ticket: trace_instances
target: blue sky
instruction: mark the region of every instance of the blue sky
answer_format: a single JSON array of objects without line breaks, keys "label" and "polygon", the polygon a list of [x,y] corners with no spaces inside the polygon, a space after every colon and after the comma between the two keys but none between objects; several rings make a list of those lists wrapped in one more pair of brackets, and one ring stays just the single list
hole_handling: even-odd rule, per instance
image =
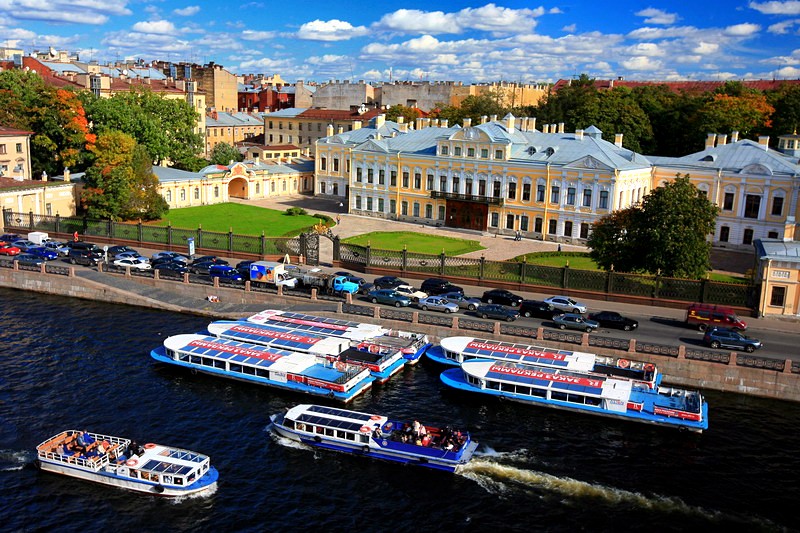
[{"label": "blue sky", "polygon": [[29,51],[52,47],[78,53],[81,59],[104,62],[127,59],[215,62],[238,74],[256,73],[277,74],[290,81],[365,80],[369,81],[422,80],[552,82],[587,72],[591,77],[654,80],[795,79],[800,77],[800,0],[721,0],[653,2],[564,0],[538,4],[515,1],[492,3],[453,1],[368,2],[352,0],[309,0],[293,3],[271,1],[125,0],[0,0],[0,44]]}]

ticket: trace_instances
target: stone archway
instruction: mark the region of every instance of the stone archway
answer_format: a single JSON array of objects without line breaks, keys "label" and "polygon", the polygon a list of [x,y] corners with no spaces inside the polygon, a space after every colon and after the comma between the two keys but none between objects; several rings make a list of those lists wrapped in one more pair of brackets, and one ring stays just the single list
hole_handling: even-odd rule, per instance
[{"label": "stone archway", "polygon": [[249,183],[245,178],[241,177],[237,177],[232,179],[228,184],[228,197],[232,198],[249,199]]}]

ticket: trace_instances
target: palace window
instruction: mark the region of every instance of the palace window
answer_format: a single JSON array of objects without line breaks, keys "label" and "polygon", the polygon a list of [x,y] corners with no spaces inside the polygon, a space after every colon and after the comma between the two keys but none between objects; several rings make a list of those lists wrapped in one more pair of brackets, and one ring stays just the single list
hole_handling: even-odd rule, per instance
[{"label": "palace window", "polygon": [[761,197],[760,195],[755,195],[749,194],[745,196],[744,218],[748,218],[757,219],[759,214]]},{"label": "palace window", "polygon": [[501,181],[497,180],[492,183],[493,187],[493,197],[497,198],[501,197]]},{"label": "palace window", "polygon": [[538,233],[542,233],[543,223],[543,219],[540,217],[536,217],[534,221],[534,232]]},{"label": "palace window", "polygon": [[378,178],[378,184],[381,185],[385,185],[385,170],[383,169],[379,169]]},{"label": "palace window", "polygon": [[523,231],[528,231],[529,227],[529,217],[526,215],[522,215],[520,221],[520,230]]},{"label": "palace window", "polygon": [[361,204],[362,204],[360,195],[356,195],[355,198],[355,209],[361,209]]},{"label": "palace window", "polygon": [[409,186],[409,172],[405,171],[404,170],[402,177],[402,187],[404,188],[408,188]]},{"label": "palace window", "polygon": [[401,204],[401,213],[403,216],[407,216],[408,214],[408,202],[406,201],[402,201]]},{"label": "palace window", "polygon": [[371,169],[367,169],[367,183],[370,184],[374,183],[374,173],[373,169],[369,168]]},{"label": "palace window", "polygon": [[447,188],[447,177],[444,175],[440,175],[440,192],[446,192]]},{"label": "palace window", "polygon": [[390,211],[388,211],[392,214],[396,214],[397,213],[397,209],[396,200],[392,199],[391,201],[390,199]]},{"label": "palace window", "polygon": [[449,147],[447,146],[441,146],[441,155],[446,156],[449,154]]},{"label": "palace window", "polygon": [[482,149],[481,150],[481,158],[486,159],[488,159],[488,149],[484,149],[486,148]]},{"label": "palace window", "polygon": [[320,159],[320,168],[322,171],[326,171],[327,169],[327,158],[324,156],[323,155]]},{"label": "palace window", "polygon": [[540,184],[538,185],[537,186],[537,197],[536,201],[539,202],[544,202],[545,196],[545,186],[544,184]]},{"label": "palace window", "polygon": [[563,235],[568,237],[572,237],[573,227],[573,222],[571,221],[565,221]]},{"label": "palace window", "polygon": [[383,213],[385,209],[385,202],[384,198],[378,198],[378,203],[377,201],[378,208],[378,212],[379,212]]},{"label": "palace window", "polygon": [[591,207],[592,197],[592,189],[586,188],[583,191],[583,207]]},{"label": "palace window", "polygon": [[[199,200],[200,198],[200,192],[199,188],[195,188],[194,191],[194,198],[195,200]],[[258,191],[259,190],[255,191],[258,192]],[[257,185],[258,187],[258,184]]]},{"label": "palace window", "polygon": [[569,205],[574,206],[576,202],[576,189],[573,187],[568,187],[567,192],[567,205]]},{"label": "palace window", "polygon": [[414,177],[414,188],[416,189],[420,189],[421,187],[421,175],[419,172],[415,172]]},{"label": "palace window", "polygon": [[531,193],[531,184],[529,183],[525,183],[523,184],[522,193],[522,200],[525,201],[530,201]]},{"label": "palace window", "polygon": [[445,206],[439,206],[438,209],[438,219],[440,220],[444,220],[445,218]]},{"label": "palace window", "polygon": [[356,181],[358,182],[362,182],[362,168],[358,167],[357,169],[356,167]]},{"label": "palace window", "polygon": [[721,226],[720,230],[720,234],[719,238],[720,242],[727,242],[729,241],[730,231],[730,227],[726,226]]},{"label": "palace window", "polygon": [[770,306],[778,306],[782,307],[785,303],[786,291],[786,286],[773,286],[772,289],[770,299]]},{"label": "palace window", "polygon": [[454,147],[454,156],[461,156],[462,152],[462,151],[461,147],[457,147]]},{"label": "palace window", "polygon": [[550,203],[555,203],[555,204],[559,203],[560,199],[560,187],[552,184],[551,189],[551,194]]},{"label": "palace window", "polygon": [[397,186],[397,171],[393,170],[392,170],[390,174],[390,186],[395,187]]},{"label": "palace window", "polygon": [[598,206],[601,209],[608,209],[609,192],[607,191],[600,191]]},{"label": "palace window", "polygon": [[754,230],[749,228],[744,230],[742,244],[749,245],[751,245],[753,240]]},{"label": "palace window", "polygon": [[773,202],[772,206],[771,215],[776,216],[781,216],[783,207],[784,199],[782,196],[777,196],[773,198]]},{"label": "palace window", "polygon": [[582,239],[586,239],[588,238],[589,228],[589,224],[585,222],[580,224],[580,238]]},{"label": "palace window", "polygon": [[430,204],[426,204],[425,209],[425,218],[430,219],[434,218],[433,217],[433,206]]},{"label": "palace window", "polygon": [[474,157],[475,155],[475,150],[473,147],[469,147],[468,149],[467,147],[467,156],[470,157]]},{"label": "palace window", "polygon": [[427,181],[426,186],[428,191],[430,191],[434,190],[434,175],[432,174],[428,174],[427,177]]},{"label": "palace window", "polygon": [[514,221],[515,217],[514,214],[507,214],[506,217],[506,229],[514,229]]},{"label": "palace window", "polygon": [[339,171],[339,160],[338,158],[334,158],[333,161],[333,171],[338,173]]},{"label": "palace window", "polygon": [[416,217],[420,217],[420,205],[418,202],[414,202],[413,205],[413,216]]},{"label": "palace window", "polygon": [[512,200],[516,199],[516,185],[518,185],[514,182],[509,182],[508,185],[508,190],[507,197]]},{"label": "palace window", "polygon": [[499,213],[495,212],[492,212],[490,218],[490,223],[491,227],[493,227],[497,228],[499,225]]},{"label": "palace window", "polygon": [[548,234],[555,235],[557,231],[557,220],[553,219],[550,219],[548,225]]}]

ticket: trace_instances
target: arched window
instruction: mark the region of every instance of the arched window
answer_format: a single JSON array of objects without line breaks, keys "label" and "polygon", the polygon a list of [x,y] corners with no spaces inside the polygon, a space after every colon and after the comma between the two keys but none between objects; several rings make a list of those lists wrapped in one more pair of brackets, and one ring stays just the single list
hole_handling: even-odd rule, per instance
[{"label": "arched window", "polygon": [[172,192],[171,190],[167,190],[166,193],[166,200],[167,202],[171,202],[172,200]]},{"label": "arched window", "polygon": [[181,189],[180,192],[180,199],[181,201],[185,201],[186,199],[186,193],[185,189]]},{"label": "arched window", "polygon": [[199,200],[200,198],[200,189],[196,187],[194,190],[194,198],[195,200]]},{"label": "arched window", "polygon": [[215,186],[214,189],[214,196],[215,198],[219,198],[219,192],[220,194],[219,187],[220,186]]}]

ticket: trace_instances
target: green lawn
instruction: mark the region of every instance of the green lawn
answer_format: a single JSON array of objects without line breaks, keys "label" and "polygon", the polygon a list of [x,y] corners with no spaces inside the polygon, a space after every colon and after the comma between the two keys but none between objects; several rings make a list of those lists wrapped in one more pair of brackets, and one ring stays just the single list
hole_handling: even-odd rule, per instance
[{"label": "green lawn", "polygon": [[443,251],[449,256],[456,256],[470,252],[484,249],[478,241],[431,235],[412,232],[373,232],[344,239],[343,242],[364,246],[369,245],[376,249],[401,251],[406,247],[409,252],[425,254],[439,254]]},{"label": "green lawn", "polygon": [[235,234],[259,236],[263,233],[269,237],[294,236],[319,223],[320,219],[308,215],[292,216],[286,215],[281,211],[235,203],[225,203],[212,205],[175,209],[170,210],[166,218],[152,223],[161,226],[171,225],[175,227],[193,229],[201,225],[205,231],[226,232],[232,230]]},{"label": "green lawn", "polygon": [[556,267],[564,267],[568,261],[570,268],[581,270],[600,270],[595,262],[587,256],[561,255],[540,255],[534,253],[515,258],[516,261],[521,261],[524,256],[527,262],[531,264]]}]

